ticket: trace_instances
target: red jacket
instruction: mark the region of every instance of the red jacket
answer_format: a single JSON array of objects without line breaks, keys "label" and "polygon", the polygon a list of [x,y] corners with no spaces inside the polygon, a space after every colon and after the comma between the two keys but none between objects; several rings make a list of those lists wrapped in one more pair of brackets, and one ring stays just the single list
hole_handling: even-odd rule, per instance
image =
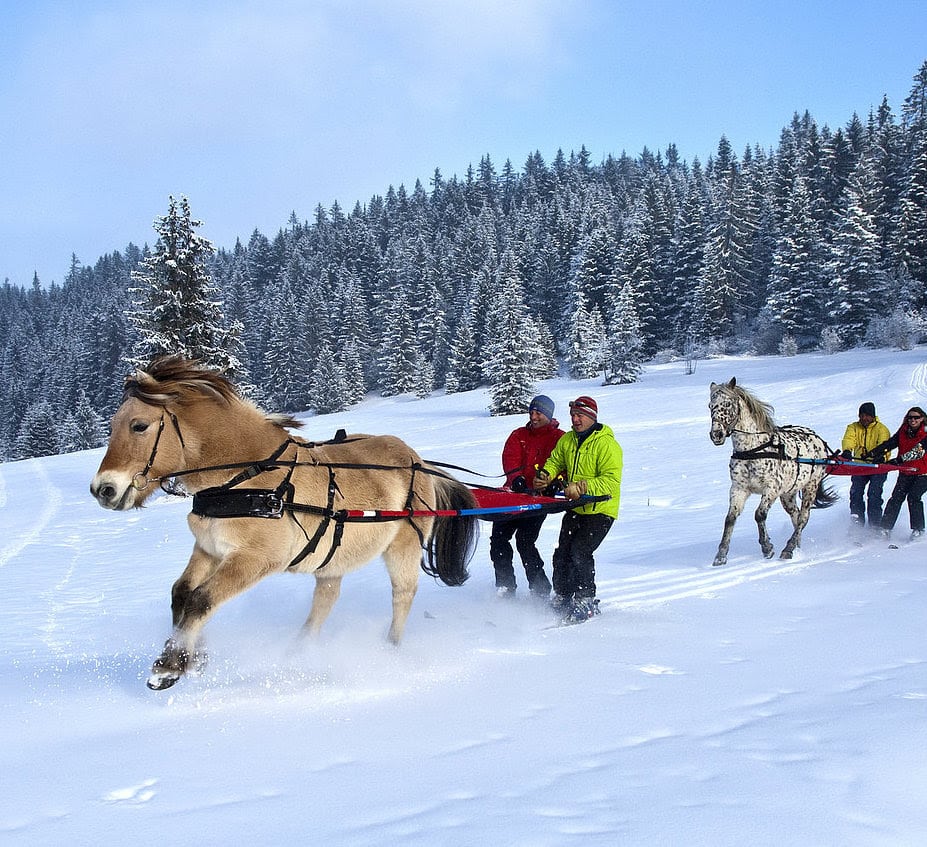
[{"label": "red jacket", "polygon": [[[917,470],[909,473],[920,475],[927,474],[927,452],[923,449],[927,443],[927,432],[922,424],[913,435],[909,434],[907,426],[903,425],[889,441],[895,441],[898,449],[898,460],[906,466],[917,468]],[[906,453],[917,447],[917,445],[921,445],[921,450],[915,450],[915,454],[919,452],[920,456],[916,458],[908,459],[903,458]],[[900,473],[907,473],[903,469]]]},{"label": "red jacket", "polygon": [[514,430],[507,439],[502,452],[502,466],[507,478],[506,484],[510,485],[517,476],[524,476],[529,490],[531,489],[537,467],[543,467],[557,442],[564,433],[559,427],[559,423],[555,418],[548,425],[535,429],[527,425]]}]

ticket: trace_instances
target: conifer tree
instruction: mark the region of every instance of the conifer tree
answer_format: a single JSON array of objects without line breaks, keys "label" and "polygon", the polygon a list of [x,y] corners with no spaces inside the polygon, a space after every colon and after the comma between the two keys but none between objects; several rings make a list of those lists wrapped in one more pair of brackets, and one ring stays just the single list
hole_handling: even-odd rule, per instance
[{"label": "conifer tree", "polygon": [[448,394],[472,390],[480,386],[482,370],[481,360],[476,347],[474,334],[471,329],[471,317],[469,313],[463,315],[451,342],[447,374],[445,384],[445,389]]},{"label": "conifer tree", "polygon": [[13,457],[19,459],[31,457],[53,455],[59,452],[58,433],[58,420],[50,402],[44,399],[39,399],[32,403],[27,409],[20,423],[15,441]]},{"label": "conifer tree", "polygon": [[830,314],[844,341],[851,346],[863,339],[872,316],[886,307],[887,280],[880,264],[879,236],[875,220],[878,206],[877,189],[868,157],[863,157],[845,192],[844,208],[838,221],[830,247],[831,258],[828,263],[828,276],[832,289]]},{"label": "conifer tree", "polygon": [[342,411],[350,405],[350,395],[343,364],[333,353],[327,342],[323,342],[320,347],[314,364],[309,393],[309,405],[319,414]]},{"label": "conifer tree", "polygon": [[155,220],[154,227],[158,237],[154,250],[133,273],[135,308],[130,317],[140,337],[131,360],[133,364],[143,365],[156,356],[167,354],[181,354],[240,379],[243,368],[237,356],[241,326],[227,324],[224,318],[218,290],[210,279],[209,261],[215,251],[212,244],[195,231],[203,223],[192,218],[188,201],[183,196],[178,203],[171,195],[167,214]]},{"label": "conifer tree", "polygon": [[511,252],[507,252],[503,258],[497,289],[488,318],[487,337],[483,370],[488,379],[491,399],[490,410],[491,415],[503,415],[524,412],[534,391],[531,376],[537,356],[535,339],[525,333],[528,326],[528,313],[524,301],[524,295]]},{"label": "conifer tree", "polygon": [[597,308],[588,309],[583,298],[579,296],[579,302],[573,313],[571,321],[569,357],[570,376],[575,379],[587,379],[597,376],[603,369],[606,355],[607,343],[604,319]]},{"label": "conifer tree", "polygon": [[797,342],[818,337],[821,327],[821,315],[825,299],[821,296],[825,288],[823,284],[823,246],[820,229],[812,214],[807,182],[800,177],[795,182],[788,215],[776,250],[770,282],[770,294],[767,302],[783,334],[794,337]]},{"label": "conifer tree", "polygon": [[643,341],[641,337],[640,324],[635,305],[635,298],[630,282],[627,282],[620,293],[613,313],[611,330],[607,342],[607,358],[605,370],[605,384],[627,384],[636,382],[643,370]]},{"label": "conifer tree", "polygon": [[383,397],[415,391],[418,360],[420,353],[416,344],[415,331],[410,315],[407,297],[403,288],[397,287],[394,293],[394,299],[386,311],[382,346],[379,356],[380,386]]}]

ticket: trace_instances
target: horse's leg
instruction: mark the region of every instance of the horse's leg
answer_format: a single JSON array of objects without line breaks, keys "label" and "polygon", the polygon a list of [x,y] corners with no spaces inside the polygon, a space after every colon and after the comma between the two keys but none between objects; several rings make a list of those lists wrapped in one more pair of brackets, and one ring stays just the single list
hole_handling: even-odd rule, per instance
[{"label": "horse's leg", "polygon": [[316,581],[310,613],[303,627],[303,633],[316,637],[341,593],[342,576],[332,577],[326,577],[316,574]]},{"label": "horse's leg", "polygon": [[253,553],[237,550],[224,557],[217,565],[203,552],[195,549],[187,568],[172,590],[172,605],[174,629],[161,654],[155,661],[147,684],[151,688],[160,690],[171,686],[185,673],[201,660],[196,648],[200,633],[207,620],[222,603],[252,586],[262,578],[280,567],[279,562],[255,557]]},{"label": "horse's leg", "polygon": [[207,660],[204,653],[195,651],[195,646],[180,635],[185,611],[188,605],[191,592],[204,581],[217,565],[216,559],[195,546],[187,565],[179,578],[174,582],[171,592],[171,603],[173,634],[166,640],[162,653],[155,661],[147,684],[151,688],[158,690],[169,687],[191,666],[202,668]]},{"label": "horse's leg", "polygon": [[738,517],[743,509],[750,492],[745,489],[732,487],[730,492],[729,505],[729,510],[725,519],[722,538],[712,566],[720,566],[726,564],[733,528]]},{"label": "horse's leg", "polygon": [[205,580],[208,576],[218,565],[218,560],[202,551],[199,547],[195,546],[187,565],[180,577],[173,584],[171,594],[172,623],[175,629],[181,624],[181,618],[191,592]]},{"label": "horse's leg", "polygon": [[774,553],[774,548],[767,530],[766,523],[769,511],[775,498],[774,495],[763,494],[761,498],[760,502],[755,513],[755,518],[758,530],[758,540],[765,558],[771,558]]},{"label": "horse's leg", "polygon": [[795,549],[800,546],[802,532],[810,517],[810,511],[814,501],[817,488],[817,483],[813,487],[804,489],[800,508],[796,502],[796,494],[793,490],[791,494],[780,496],[780,501],[792,520],[793,532],[780,554],[780,558],[791,559]]},{"label": "horse's leg", "polygon": [[414,598],[417,591],[422,552],[418,536],[411,528],[403,528],[383,555],[387,568],[392,588],[392,621],[387,638],[393,645],[398,645],[401,641]]}]

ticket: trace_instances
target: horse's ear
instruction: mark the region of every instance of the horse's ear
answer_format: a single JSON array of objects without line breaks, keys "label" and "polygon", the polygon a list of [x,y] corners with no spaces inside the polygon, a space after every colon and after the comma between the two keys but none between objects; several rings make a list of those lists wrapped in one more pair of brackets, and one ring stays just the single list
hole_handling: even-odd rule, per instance
[{"label": "horse's ear", "polygon": [[732,377],[728,384],[729,389],[730,388],[734,388],[736,384],[736,378]]}]

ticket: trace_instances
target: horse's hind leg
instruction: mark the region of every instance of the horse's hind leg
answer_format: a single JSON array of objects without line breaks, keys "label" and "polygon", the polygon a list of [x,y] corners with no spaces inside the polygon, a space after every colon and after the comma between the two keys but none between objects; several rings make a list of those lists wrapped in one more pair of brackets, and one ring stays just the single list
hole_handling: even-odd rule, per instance
[{"label": "horse's hind leg", "polygon": [[712,566],[720,566],[726,564],[733,528],[743,509],[749,493],[746,489],[732,488],[730,493],[729,510],[725,519],[722,538]]},{"label": "horse's hind leg", "polygon": [[399,533],[396,539],[383,555],[390,578],[392,589],[392,620],[387,639],[396,646],[401,642],[406,624],[417,589],[422,554],[418,536],[410,529],[409,533],[403,532]]},{"label": "horse's hind leg", "polygon": [[802,532],[807,523],[810,516],[810,510],[814,500],[815,487],[810,494],[805,490],[799,507],[796,502],[796,496],[795,491],[780,497],[780,502],[791,519],[793,526],[793,532],[780,554],[781,559],[791,559],[796,548],[800,547]]},{"label": "horse's hind leg", "polygon": [[316,574],[316,581],[310,613],[303,627],[303,632],[312,636],[317,635],[332,609],[340,594],[342,581],[342,577],[324,577]]},{"label": "horse's hind leg", "polygon": [[755,518],[758,530],[758,540],[765,558],[771,558],[774,553],[774,548],[768,533],[766,525],[769,510],[770,510],[774,497],[772,496],[763,495],[755,513]]}]

